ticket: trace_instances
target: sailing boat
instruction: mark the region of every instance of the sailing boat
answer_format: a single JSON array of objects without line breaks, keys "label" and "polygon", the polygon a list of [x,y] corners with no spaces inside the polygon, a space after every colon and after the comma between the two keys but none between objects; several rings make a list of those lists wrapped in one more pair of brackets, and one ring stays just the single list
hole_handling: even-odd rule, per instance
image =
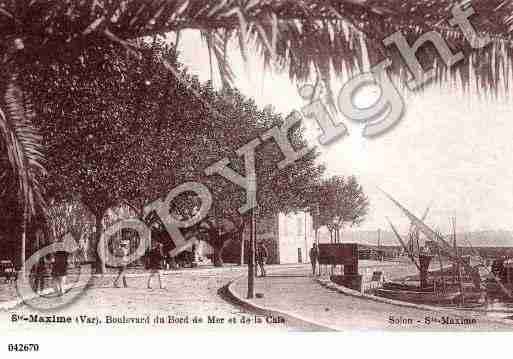
[{"label": "sailing boat", "polygon": [[[436,302],[440,303],[451,302],[458,298],[461,304],[467,298],[473,301],[479,301],[484,300],[484,292],[481,283],[481,279],[478,270],[472,267],[469,261],[461,257],[444,238],[441,234],[427,226],[424,222],[415,216],[396,200],[384,191],[383,193],[395,204],[397,205],[410,220],[415,229],[414,233],[422,233],[436,249],[440,257],[442,254],[452,262],[455,268],[464,269],[469,279],[467,286],[463,285],[460,274],[458,277],[458,282],[448,283],[443,274],[444,270],[442,267],[439,272],[442,280],[431,278],[428,281],[428,268],[433,256],[427,253],[419,253],[419,263],[415,263],[415,257],[412,251],[409,252],[409,256],[419,270],[420,282],[420,286],[416,288],[402,288],[396,284],[388,285],[384,285],[382,289],[376,294],[389,298],[394,297],[395,300],[401,298],[408,301]],[[394,233],[405,250],[409,251],[407,247],[397,231],[390,221],[389,221]],[[456,240],[455,223],[453,220],[453,228],[454,244]]]},{"label": "sailing boat", "polygon": [[[432,303],[436,303],[440,304],[447,303],[451,303],[462,294],[458,288],[447,288],[444,286],[437,286],[435,281],[429,280],[429,266],[434,256],[425,249],[418,246],[419,250],[417,254],[412,250],[412,246],[406,244],[391,221],[387,218],[393,232],[412,262],[418,269],[420,281],[416,284],[410,284],[390,282],[385,282],[382,288],[376,289],[376,294],[382,297],[409,302]],[[418,242],[418,231],[415,225],[410,230],[410,243],[414,242]]]},{"label": "sailing boat", "polygon": [[487,292],[491,298],[498,298],[502,300],[513,301],[511,293],[513,289],[513,259],[509,259],[504,256],[493,260],[491,268],[491,275],[485,281],[485,285]]},{"label": "sailing boat", "polygon": [[466,240],[471,249],[474,256],[479,262],[477,267],[483,270],[485,278],[483,283],[488,297],[492,299],[498,298],[502,300],[513,301],[513,297],[512,293],[513,287],[513,260],[504,257],[496,258],[492,263],[491,268],[489,268],[488,260],[482,257],[473,247],[470,241],[465,237]]}]

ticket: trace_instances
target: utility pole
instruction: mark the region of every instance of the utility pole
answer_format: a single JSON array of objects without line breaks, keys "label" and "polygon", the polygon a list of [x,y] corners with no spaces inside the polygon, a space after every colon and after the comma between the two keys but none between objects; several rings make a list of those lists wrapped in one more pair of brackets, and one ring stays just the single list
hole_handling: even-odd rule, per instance
[{"label": "utility pole", "polygon": [[308,258],[308,251],[307,234],[307,213],[305,210],[304,215],[304,232],[305,250],[305,262],[307,262]]},{"label": "utility pole", "polygon": [[254,288],[255,272],[254,274],[255,266],[255,228],[254,207],[252,210],[251,208],[250,227],[249,253],[248,260],[248,289],[247,298],[250,299],[254,298],[255,291]]},{"label": "utility pole", "polygon": [[243,234],[241,234],[241,246],[240,263],[241,268],[244,264],[244,252],[245,242]]},{"label": "utility pole", "polygon": [[315,209],[314,213],[312,217],[312,223],[315,233],[315,241],[319,246],[318,231],[319,224],[320,218],[320,207],[318,203],[317,203],[315,207]]},{"label": "utility pole", "polygon": [[[254,298],[255,294],[254,282],[255,280],[255,244],[256,240],[255,235],[255,204],[252,199],[256,196],[255,192],[252,195],[248,190],[248,199],[249,197],[251,202],[250,227],[250,241],[249,245],[248,266],[248,289],[247,298],[250,299]],[[252,178],[250,173],[249,178],[254,183],[250,183],[250,190],[256,191],[256,179],[254,173]]]}]

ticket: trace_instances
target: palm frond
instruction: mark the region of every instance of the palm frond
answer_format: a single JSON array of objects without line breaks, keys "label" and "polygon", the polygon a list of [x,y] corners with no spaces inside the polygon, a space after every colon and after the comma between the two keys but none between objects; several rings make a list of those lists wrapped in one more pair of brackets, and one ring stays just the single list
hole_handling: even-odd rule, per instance
[{"label": "palm frond", "polygon": [[227,60],[228,56],[228,44],[231,37],[230,32],[221,30],[213,30],[203,31],[200,32],[202,40],[203,40],[207,47],[209,57],[210,75],[210,80],[214,82],[214,76],[213,72],[214,64],[214,60],[217,65],[217,70],[221,80],[222,87],[229,86],[233,86],[234,82],[235,76],[230,64]]},{"label": "palm frond", "polygon": [[31,103],[17,84],[14,75],[8,83],[0,109],[0,140],[2,144],[3,154],[7,159],[10,166],[9,172],[17,184],[17,196],[23,212],[29,217],[45,212],[46,206],[43,198],[40,177],[46,173],[43,166],[42,139],[35,128],[32,121],[34,114]]},{"label": "palm frond", "polygon": [[386,57],[394,59],[394,71],[401,76],[409,75],[396,50],[383,47],[382,39],[400,30],[411,42],[424,33],[433,30],[440,33],[453,49],[463,49],[467,60],[448,70],[429,50],[421,51],[424,65],[437,70],[436,82],[459,81],[465,90],[471,83],[491,94],[499,88],[510,88],[502,75],[510,70],[512,57],[511,48],[513,28],[513,2],[503,0],[468,0],[463,3],[473,5],[476,14],[470,19],[479,34],[490,36],[493,40],[486,50],[486,56],[470,47],[461,32],[448,24],[455,1],[449,0],[428,1],[378,0],[284,0],[279,1],[259,0],[85,0],[80,2],[55,0],[45,1],[0,0],[0,44],[18,36],[30,47],[51,54],[47,47],[77,46],[85,46],[97,36],[109,36],[113,39],[122,40],[189,29],[229,33],[239,40],[239,47],[244,58],[248,56],[248,41],[253,40],[259,44],[261,56],[267,64],[287,65],[292,79],[303,80],[320,72],[323,78],[330,78],[330,73],[343,74],[362,69],[364,62],[374,66]]},{"label": "palm frond", "polygon": [[214,81],[213,74],[213,61],[212,46],[213,48],[212,41],[212,33],[210,32],[205,31],[201,31],[201,37],[206,44],[208,51],[209,60],[210,76],[210,80],[213,84]]}]

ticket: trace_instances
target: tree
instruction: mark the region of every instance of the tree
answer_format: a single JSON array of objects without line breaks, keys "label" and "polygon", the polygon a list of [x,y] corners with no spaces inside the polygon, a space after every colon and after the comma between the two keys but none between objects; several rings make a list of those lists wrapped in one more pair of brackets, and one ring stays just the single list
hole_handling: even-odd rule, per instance
[{"label": "tree", "polygon": [[[391,1],[316,0],[307,2],[292,0],[276,2],[258,1],[207,1],[165,0],[141,3],[127,0],[109,1],[85,0],[78,4],[71,0],[34,1],[24,0],[0,0],[0,57],[2,62],[1,93],[6,97],[10,88],[20,88],[23,93],[26,89],[15,74],[46,57],[53,57],[65,51],[72,58],[99,41],[121,44],[132,51],[132,39],[172,32],[176,33],[178,42],[180,31],[187,29],[201,30],[210,54],[216,58],[224,84],[232,78],[227,50],[230,39],[238,38],[243,57],[248,58],[250,38],[256,44],[259,56],[268,64],[273,63],[283,68],[288,67],[290,78],[302,81],[314,77],[328,85],[332,70],[339,75],[363,70],[366,62],[375,65],[386,57],[394,59],[393,71],[401,76],[408,76],[396,50],[383,47],[382,39],[400,30],[410,41],[435,28],[453,48],[462,48],[466,59],[451,68],[444,67],[428,48],[421,50],[419,56],[425,65],[435,64],[437,75],[434,81],[458,83],[465,89],[473,82],[480,88],[496,93],[499,87],[509,88],[512,52],[509,47],[513,18],[513,4],[500,0],[474,0],[472,4],[476,13],[471,20],[479,35],[490,34],[495,40],[484,49],[472,49],[460,32],[456,33],[446,21],[453,2],[448,0],[433,2],[395,0]],[[3,129],[1,142],[13,149],[10,138],[22,139],[16,128],[30,129],[30,122],[17,120],[15,113],[25,109],[28,102],[17,98],[11,107],[1,103],[5,116],[0,116]],[[13,178],[28,178],[27,167],[18,165],[15,157],[8,157]],[[26,162],[33,151],[27,148],[21,153]],[[18,185],[19,194],[28,193],[22,181]],[[37,192],[37,183],[28,181],[31,191]],[[20,204],[30,206],[28,195]],[[10,151],[6,146],[2,148],[3,157]]]},{"label": "tree", "polygon": [[[207,46],[223,68],[229,64],[226,58],[226,41],[235,38],[239,39],[242,54],[247,57],[249,40],[255,41],[263,59],[268,63],[273,62],[282,65],[289,65],[291,78],[305,79],[318,73],[321,80],[328,79],[332,67],[339,75],[348,70],[362,69],[366,51],[361,51],[368,48],[370,60],[395,51],[389,51],[381,44],[384,38],[398,31],[402,31],[409,36],[416,36],[434,29],[440,32],[455,48],[466,42],[462,35],[455,36],[454,30],[447,22],[453,2],[448,0],[433,2],[392,0],[356,1],[351,0],[305,1],[288,0],[272,3],[265,1],[197,1],[163,0],[142,4],[128,0],[108,1],[87,0],[77,4],[71,0],[38,2],[3,0],[2,22],[0,26],[5,53],[10,48],[23,46],[30,51],[41,51],[41,45],[47,49],[66,45],[70,47],[87,46],[98,37],[120,42],[132,39],[188,29],[201,30]],[[472,4],[476,13],[471,20],[479,32],[491,34],[503,40],[491,45],[495,51],[506,43],[511,33],[513,5],[500,0],[474,0]],[[495,87],[500,79],[501,73],[486,59],[479,60],[481,51],[474,51],[475,57],[465,65],[471,64],[477,78],[482,79],[484,85]],[[487,75],[480,71],[479,66],[485,66],[493,73]],[[467,71],[462,63],[459,70],[462,74]],[[374,65],[380,61],[370,61]],[[221,71],[226,75],[230,71]]]},{"label": "tree", "polygon": [[339,242],[339,230],[348,225],[352,226],[361,224],[365,219],[369,207],[369,203],[368,199],[364,193],[363,189],[354,176],[345,178],[341,176],[334,176],[325,180],[310,193],[312,206],[311,211],[315,217],[316,228],[326,226],[330,233],[332,241]]},{"label": "tree", "polygon": [[[134,51],[134,39],[170,32],[175,32],[177,44],[183,29],[200,30],[211,55],[217,62],[224,86],[233,78],[228,55],[228,42],[237,39],[243,58],[248,59],[250,41],[256,45],[256,54],[261,57],[266,65],[274,64],[288,71],[291,79],[301,81],[315,79],[326,86],[329,104],[334,104],[330,83],[332,73],[342,76],[366,69],[364,64],[376,65],[386,58],[393,59],[393,66],[389,69],[403,79],[410,75],[397,50],[383,45],[383,38],[400,31],[410,43],[428,31],[437,30],[452,49],[462,49],[465,59],[451,67],[445,66],[429,47],[421,48],[418,55],[423,66],[435,68],[435,82],[456,84],[465,91],[474,83],[480,93],[495,96],[501,88],[509,92],[513,52],[510,47],[513,21],[513,4],[502,0],[475,0],[471,2],[476,13],[471,20],[479,36],[490,35],[493,40],[487,47],[474,49],[463,35],[448,24],[449,11],[454,2],[449,0],[433,1],[370,0],[366,1],[343,0],[281,1],[214,1],[163,0],[143,3],[126,0],[86,0],[78,3],[72,0],[31,1],[26,0],[0,0],[0,93],[3,98],[0,104],[3,113],[0,117],[0,154],[10,182],[15,183],[16,203],[7,209],[18,217],[22,234],[33,216],[38,216],[38,208],[45,209],[40,180],[46,155],[41,148],[36,135],[30,114],[30,103],[40,99],[26,96],[28,89],[18,75],[35,63],[52,63],[46,59],[66,53],[72,61],[84,50],[101,42],[123,45],[129,53]],[[11,89],[19,89],[19,96],[8,98]],[[5,193],[0,199],[5,202]]]},{"label": "tree", "polygon": [[[245,174],[245,158],[236,154],[237,149],[258,138],[272,127],[283,125],[285,119],[268,108],[263,110],[258,109],[252,100],[245,97],[237,90],[227,87],[220,91],[215,91],[210,84],[202,86],[191,80],[195,91],[200,95],[202,100],[198,107],[200,111],[191,111],[188,115],[187,127],[178,138],[186,138],[182,145],[176,143],[175,150],[183,149],[185,156],[176,162],[174,176],[177,184],[193,181],[204,184],[212,193],[213,201],[212,209],[204,220],[195,227],[187,229],[185,237],[189,238],[194,237],[207,241],[214,249],[214,263],[222,266],[222,251],[227,242],[242,232],[249,219],[250,211],[242,214],[237,210],[245,204],[246,194],[243,188],[217,174],[210,175],[205,173],[205,169],[223,159],[229,159],[231,169],[241,174]],[[307,199],[305,190],[318,182],[325,168],[315,162],[318,154],[314,148],[293,164],[280,170],[277,165],[283,157],[277,144],[272,141],[265,141],[256,147],[255,152],[258,212],[260,216],[270,216],[282,212],[296,211],[307,207]],[[176,198],[169,212],[180,218],[192,218],[197,212],[199,199],[195,195],[186,193]],[[299,123],[288,131],[292,143],[296,150],[307,145]],[[189,148],[201,149],[197,151],[185,151]]]},{"label": "tree", "polygon": [[[256,199],[258,204],[256,208],[257,215],[263,217],[274,216],[281,212],[287,213],[300,210],[307,206],[307,199],[305,189],[315,185],[320,179],[325,167],[316,164],[318,153],[313,150],[291,165],[283,169],[278,168],[278,163],[283,157],[277,145],[272,141],[265,141],[255,150],[256,176],[257,186]],[[245,173],[243,158],[233,153],[237,149],[261,135],[274,126],[282,126],[286,119],[268,109],[258,110],[251,101],[236,93],[236,100],[232,101],[235,113],[231,113],[224,108],[219,109],[220,113],[228,114],[230,128],[222,128],[226,125],[221,126],[219,136],[232,146],[217,159],[225,157],[230,159],[230,167],[238,173]],[[251,212],[247,212],[241,216],[237,209],[243,206],[246,200],[245,193],[241,188],[217,174],[206,179],[206,183],[213,193],[215,205],[213,219],[206,220],[210,227],[217,230],[220,238],[216,242],[220,248],[216,252],[216,261],[220,261],[226,240],[232,238],[234,234],[240,233],[248,222]],[[307,146],[301,128],[298,124],[288,133],[296,150]],[[233,130],[238,132],[237,139],[227,139]],[[233,98],[234,94],[227,93],[223,97]],[[221,101],[220,105],[228,101]],[[247,131],[240,131],[243,127]],[[225,224],[219,226],[219,222]]]},{"label": "tree", "polygon": [[[155,42],[150,45],[143,45],[142,59],[126,57],[119,46],[102,43],[86,49],[70,62],[59,59],[49,64],[38,63],[23,73],[25,82],[31,84],[31,97],[40,99],[36,108],[40,114],[36,122],[42,133],[47,154],[49,171],[47,195],[58,201],[80,200],[94,216],[96,243],[104,229],[106,210],[122,203],[129,204],[142,219],[146,203],[164,195],[176,185],[189,181],[199,181],[208,185],[215,197],[213,213],[199,226],[187,233],[207,239],[215,250],[216,263],[220,263],[222,248],[230,235],[243,229],[244,221],[236,210],[244,200],[244,190],[223,178],[204,175],[205,168],[224,157],[233,158],[233,168],[242,173],[245,163],[234,154],[236,149],[253,140],[270,128],[283,123],[281,116],[269,110],[260,111],[251,100],[247,99],[236,90],[227,87],[221,92],[215,91],[210,84],[202,85],[193,77],[183,71],[178,75],[166,70],[162,60],[174,61],[173,50]],[[257,153],[259,188],[259,210],[263,214],[294,210],[304,205],[301,188],[317,181],[323,169],[315,164],[316,152],[312,151],[286,170],[279,170],[275,164],[282,156],[277,145],[270,142],[261,145]],[[182,217],[191,217],[194,213],[195,201],[188,197],[185,202],[178,201],[169,212]],[[306,146],[300,130],[297,125],[290,133],[295,147]],[[105,270],[99,262],[98,271]]]},{"label": "tree", "polygon": [[[94,233],[95,218],[89,210],[80,202],[67,199],[57,202],[50,203],[48,213],[49,221],[49,225],[52,235],[47,237],[47,241],[62,238],[68,234],[76,241],[80,251],[75,254],[75,258],[83,262],[88,262],[92,258],[90,249],[91,239]],[[40,245],[35,248],[40,249]]]},{"label": "tree", "polygon": [[[126,54],[121,46],[99,42],[97,46],[86,48],[78,57],[54,59],[51,63],[35,63],[22,74],[24,82],[30,84],[30,96],[39,99],[36,107],[39,115],[35,121],[42,135],[48,161],[47,196],[59,201],[66,200],[80,200],[95,217],[96,244],[104,230],[104,218],[108,209],[124,202],[145,197],[150,190],[162,192],[174,183],[172,172],[165,175],[158,173],[159,182],[143,180],[162,170],[171,170],[177,155],[165,140],[175,135],[159,130],[168,115],[171,122],[175,119],[172,114],[164,113],[162,101],[168,98],[178,97],[177,93],[171,93],[167,87],[178,89],[176,82],[174,87],[167,80],[171,75],[162,65],[162,56],[174,63],[175,56],[173,49],[157,43],[142,46],[142,61]],[[98,271],[103,272],[105,267],[99,262]]]},{"label": "tree", "polygon": [[4,94],[0,99],[0,184],[3,190],[0,196],[0,212],[8,225],[4,234],[18,239],[21,244],[21,256],[19,260],[21,269],[21,279],[25,280],[25,273],[24,264],[27,251],[26,240],[28,228],[36,226],[45,221],[46,207],[42,194],[41,180],[46,172],[42,165],[43,156],[40,136],[38,131],[33,125],[32,120],[35,115],[30,100],[22,90],[12,81],[4,81],[6,76],[10,76],[12,80],[18,75],[0,72],[0,83],[5,85],[4,91],[0,92]]}]

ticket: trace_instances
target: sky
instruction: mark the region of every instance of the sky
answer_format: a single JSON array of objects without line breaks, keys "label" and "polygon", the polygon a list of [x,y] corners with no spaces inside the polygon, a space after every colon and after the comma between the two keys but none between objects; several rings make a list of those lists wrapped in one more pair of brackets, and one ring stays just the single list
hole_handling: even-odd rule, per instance
[{"label": "sky", "polygon": [[[416,94],[409,92],[404,93],[405,113],[400,122],[390,131],[376,138],[368,139],[361,136],[362,125],[341,117],[336,120],[343,122],[351,133],[328,146],[320,146],[316,140],[320,133],[313,120],[306,120],[306,136],[313,145],[318,145],[321,152],[320,161],[325,163],[328,175],[355,175],[362,184],[371,204],[371,208],[366,221],[360,226],[362,230],[389,229],[386,216],[402,231],[408,231],[409,221],[380,191],[378,187],[389,193],[419,217],[430,204],[431,209],[426,221],[430,225],[444,232],[450,232],[450,216],[456,216],[457,231],[496,230],[513,230],[513,104],[506,99],[492,100],[481,100],[474,94],[466,94],[458,89],[442,88],[438,85],[430,85],[427,90]],[[268,71],[264,73],[262,64],[256,57],[244,64],[239,52],[234,45],[230,52],[230,60],[236,76],[235,85],[246,95],[253,98],[259,106],[273,105],[277,111],[287,114],[294,110],[299,111],[304,104],[297,91],[298,84],[292,82],[287,75]],[[182,37],[180,45],[180,61],[186,65],[191,73],[198,75],[202,82],[211,79],[207,48],[196,33],[186,32]],[[375,91],[369,90],[358,99],[365,103],[375,98]],[[219,78],[214,73],[214,85],[220,86]],[[343,83],[342,79],[334,89],[337,94]]]}]

